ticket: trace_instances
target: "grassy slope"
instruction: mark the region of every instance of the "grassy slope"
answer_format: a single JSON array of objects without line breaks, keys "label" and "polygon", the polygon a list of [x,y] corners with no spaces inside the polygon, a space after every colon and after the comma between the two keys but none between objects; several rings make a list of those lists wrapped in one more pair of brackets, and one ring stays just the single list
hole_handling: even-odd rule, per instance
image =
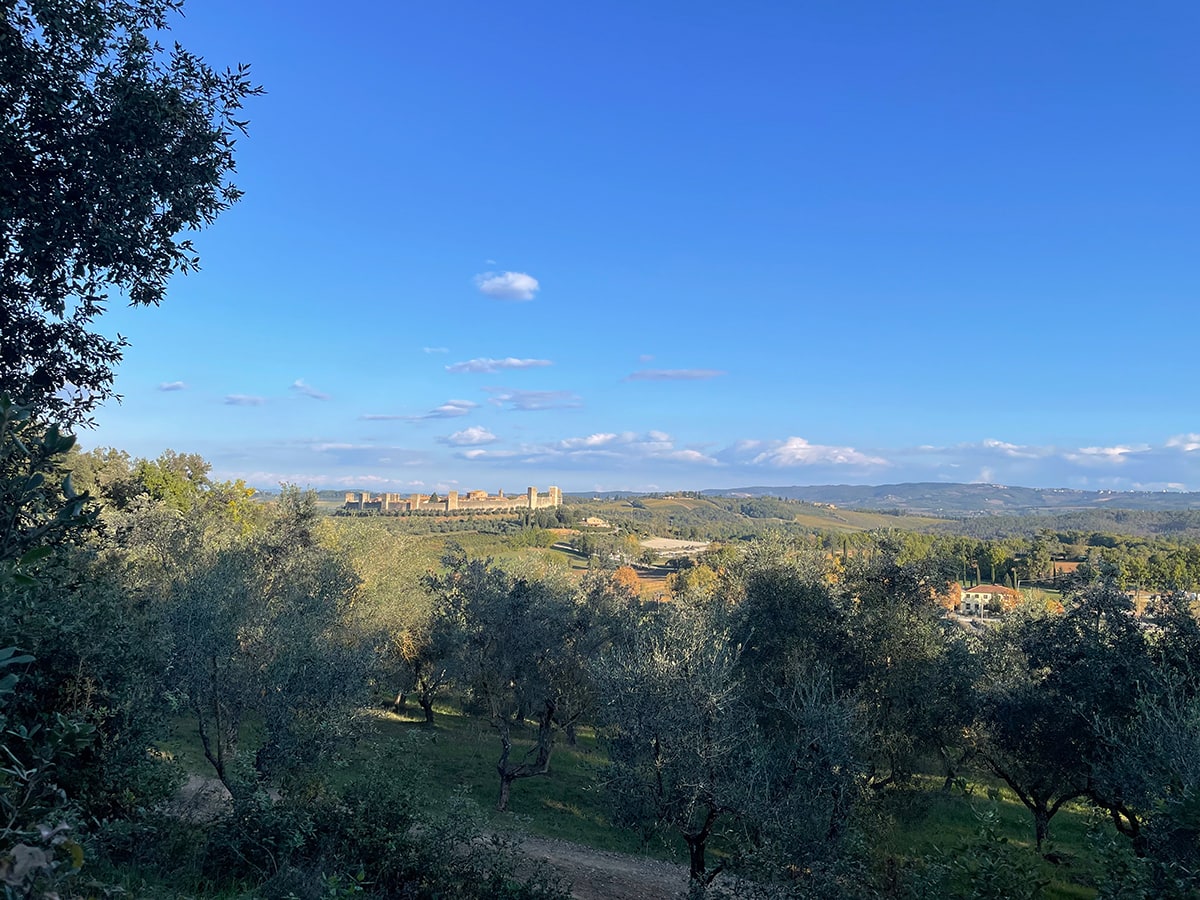
[{"label": "grassy slope", "polygon": [[[636,499],[646,511],[665,522],[671,516],[698,523],[705,521],[722,524],[740,524],[750,528],[767,525],[772,521],[782,525],[785,521],[815,530],[831,532],[852,532],[882,529],[902,528],[906,530],[925,530],[945,524],[947,520],[923,516],[898,516],[881,513],[822,507],[800,502],[791,502],[785,507],[792,517],[786,519],[755,519],[727,509],[716,501],[706,498],[679,497],[663,498],[644,497]],[[636,509],[630,500],[589,501],[578,506],[589,515],[620,518],[622,513],[636,515]]]},{"label": "grassy slope", "polygon": [[[401,716],[379,711],[367,712],[374,734],[360,745],[346,775],[359,770],[374,759],[386,761],[390,754],[416,752],[428,770],[431,796],[447,798],[456,790],[465,790],[489,815],[492,828],[522,830],[608,850],[639,853],[686,863],[681,841],[668,834],[645,845],[637,834],[611,825],[602,793],[596,786],[604,763],[603,752],[590,732],[581,732],[578,749],[560,744],[555,752],[552,776],[521,780],[514,786],[510,813],[492,812],[497,789],[494,767],[498,749],[496,737],[486,723],[464,716],[454,707],[442,705],[436,728],[428,729],[418,722],[416,708]],[[988,785],[980,784],[972,797],[942,795],[930,782],[905,792],[894,792],[891,814],[895,824],[879,845],[880,854],[905,857],[951,848],[975,835],[980,810],[995,807],[1005,836],[1016,846],[1030,847],[1032,826],[1028,814],[1010,793],[1001,789],[998,804],[984,797]],[[1050,897],[1089,897],[1095,892],[1086,886],[1095,883],[1095,865],[1086,838],[1088,815],[1082,808],[1067,808],[1051,823],[1055,849],[1069,861],[1065,867],[1042,866],[1053,882]],[[499,560],[534,557],[582,576],[587,567],[578,557],[555,550],[512,547],[503,535],[468,533],[414,535],[423,564],[436,567],[447,541],[458,541],[472,556],[490,556]],[[812,526],[832,530],[837,519],[845,531],[914,524],[914,518],[805,507],[797,519],[813,514]],[[170,749],[191,771],[206,772],[194,730],[183,724]],[[702,508],[708,501],[688,499],[646,501],[660,507]]]},{"label": "grassy slope", "polygon": [[[442,706],[433,733],[416,721],[415,710],[411,714],[371,713],[378,733],[358,750],[357,765],[365,764],[374,754],[385,756],[414,732],[425,735],[416,745],[429,771],[431,792],[446,794],[464,788],[490,815],[491,827],[501,830],[514,829],[572,841],[605,850],[643,854],[687,864],[683,842],[671,834],[663,834],[645,845],[633,831],[612,825],[602,788],[598,786],[605,762],[603,748],[589,731],[582,732],[576,750],[560,742],[554,753],[551,776],[520,780],[514,787],[508,814],[493,811],[498,787],[494,768],[499,749],[497,738],[485,722],[466,717],[452,706]],[[893,792],[889,810],[892,826],[877,848],[881,859],[888,855],[911,858],[940,848],[948,850],[975,837],[983,810],[995,808],[1003,836],[1032,855],[1032,818],[1010,791],[998,790],[998,802],[987,797],[989,787],[997,797],[995,783],[979,781],[970,795],[941,793],[938,779],[919,779],[911,789]],[[1068,861],[1062,866],[1042,863],[1043,875],[1052,880],[1049,897],[1076,898],[1093,897],[1098,871],[1087,838],[1089,815],[1082,806],[1065,808],[1051,823],[1051,847]]]},{"label": "grassy slope", "polygon": [[[397,754],[415,755],[426,772],[430,800],[443,801],[458,792],[466,792],[484,812],[489,827],[498,831],[521,831],[562,839],[604,850],[645,855],[687,864],[683,842],[668,832],[644,842],[638,833],[612,825],[601,783],[605,759],[602,746],[588,729],[581,731],[576,749],[560,741],[554,752],[551,775],[520,780],[514,786],[508,813],[494,811],[497,788],[495,765],[499,750],[497,737],[485,721],[464,715],[456,706],[439,703],[435,727],[429,729],[418,720],[420,710],[412,708],[402,715],[375,709],[363,713],[370,735],[359,744],[339,778],[348,779],[370,766],[396,758]],[[999,817],[1000,830],[1010,843],[1033,854],[1031,818],[1012,794],[980,778],[968,795],[941,793],[938,778],[920,778],[910,788],[889,792],[886,814],[889,825],[876,835],[878,859],[915,857],[938,849],[949,850],[975,837],[982,811],[993,808]],[[1099,871],[1087,838],[1090,817],[1083,807],[1067,807],[1051,823],[1051,848],[1067,861],[1057,866],[1042,862],[1043,874],[1052,881],[1049,898],[1091,898]],[[181,719],[175,738],[166,749],[190,771],[210,775],[191,723]],[[530,744],[517,738],[517,748]]]}]

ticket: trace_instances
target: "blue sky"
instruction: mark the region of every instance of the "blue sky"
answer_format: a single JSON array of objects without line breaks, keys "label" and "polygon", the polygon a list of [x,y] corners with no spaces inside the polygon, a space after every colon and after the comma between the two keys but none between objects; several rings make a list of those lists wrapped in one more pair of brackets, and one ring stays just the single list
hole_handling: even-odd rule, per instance
[{"label": "blue sky", "polygon": [[110,309],[104,327],[133,341],[117,378],[124,404],[107,406],[83,442],[154,456],[164,448],[204,453],[219,476],[347,489],[671,489],[773,484],[981,481],[1039,486],[1200,489],[1200,425],[1195,390],[1200,189],[1200,70],[1194,63],[1200,8],[1192,3],[612,3],[356,2],[329,4],[193,0],[173,36],[214,63],[249,62],[268,94],[252,102],[236,179],[246,198],[197,239],[203,271],[176,279],[161,309]]}]

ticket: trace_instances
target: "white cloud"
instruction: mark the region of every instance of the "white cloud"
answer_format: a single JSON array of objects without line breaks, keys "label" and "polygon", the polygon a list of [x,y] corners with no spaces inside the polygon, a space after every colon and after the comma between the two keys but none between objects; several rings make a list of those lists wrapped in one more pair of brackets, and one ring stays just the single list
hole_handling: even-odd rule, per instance
[{"label": "white cloud", "polygon": [[986,449],[997,451],[1006,456],[1017,458],[1025,458],[1029,459],[1040,458],[1048,453],[1046,449],[1014,444],[990,438],[982,441],[979,445]]},{"label": "white cloud", "polygon": [[331,399],[329,394],[320,391],[307,384],[302,379],[298,379],[292,384],[290,389],[298,393],[313,399],[323,401]]},{"label": "white cloud", "polygon": [[715,465],[718,461],[698,451],[690,449],[682,449],[668,452],[662,455],[661,458],[667,458],[675,461],[700,463],[708,465]]},{"label": "white cloud", "polygon": [[488,271],[474,276],[474,283],[483,294],[496,299],[523,301],[532,300],[540,287],[538,280],[526,273],[506,271],[497,273]]},{"label": "white cloud", "polygon": [[473,460],[486,459],[490,460],[505,459],[513,459],[524,455],[523,451],[509,450],[501,450],[477,448],[473,448],[460,451],[456,455],[461,458],[469,460]]},{"label": "white cloud", "polygon": [[630,432],[615,433],[604,432],[578,437],[567,438],[544,445],[535,451],[550,457],[565,458],[578,461],[595,460],[629,461],[642,460],[662,460],[709,465],[719,465],[717,460],[695,449],[677,447],[671,436],[664,432],[654,430],[641,434]]},{"label": "white cloud", "polygon": [[224,399],[225,405],[250,406],[260,406],[264,405],[266,401],[263,397],[259,396],[239,394],[229,394]]},{"label": "white cloud", "polygon": [[670,437],[661,431],[643,434],[628,432],[617,433],[603,432],[540,443],[524,444],[514,450],[469,449],[457,454],[463,458],[473,460],[511,460],[522,465],[545,466],[580,466],[593,465],[615,470],[650,461],[681,463],[692,465],[718,466],[717,460],[693,448],[678,447]]},{"label": "white cloud", "polygon": [[1171,437],[1166,443],[1166,446],[1170,448],[1176,448],[1188,453],[1200,450],[1200,434],[1194,433],[1188,433]]},{"label": "white cloud", "polygon": [[163,382],[158,385],[158,390],[165,392],[173,392],[186,390],[188,386],[184,381],[173,381],[171,382]]},{"label": "white cloud", "polygon": [[491,443],[498,440],[497,436],[482,426],[472,426],[440,439],[444,443],[456,446],[476,446]]},{"label": "white cloud", "polygon": [[580,408],[583,404],[581,398],[573,392],[562,390],[532,391],[493,387],[486,387],[483,389],[492,395],[490,402],[494,405],[522,411],[535,411]]},{"label": "white cloud", "polygon": [[425,486],[423,481],[407,481],[374,474],[331,475],[326,473],[283,471],[214,470],[213,475],[221,480],[242,479],[249,485],[270,490],[276,489],[280,483],[296,484],[305,487],[322,488],[392,490],[403,488],[419,488]]},{"label": "white cloud", "polygon": [[558,442],[558,446],[564,449],[574,449],[602,447],[620,439],[622,437],[615,433],[596,433],[585,437],[569,438]]},{"label": "white cloud", "polygon": [[443,418],[454,418],[466,415],[478,406],[474,401],[462,400],[451,399],[418,418],[430,419]]},{"label": "white cloud", "polygon": [[817,444],[813,444],[801,437],[792,436],[781,442],[770,442],[768,449],[753,457],[751,464],[783,468],[823,464],[863,466],[886,466],[890,463],[884,458],[867,454],[850,447],[843,447]]},{"label": "white cloud", "polygon": [[545,367],[553,364],[551,360],[507,357],[502,359],[484,358],[477,358],[452,364],[445,367],[446,371],[453,373],[493,373],[504,370],[516,370]]},{"label": "white cloud", "polygon": [[1131,454],[1143,453],[1149,450],[1149,446],[1145,444],[1133,446],[1091,447],[1080,448],[1076,451],[1063,453],[1063,457],[1069,461],[1085,464],[1107,464],[1118,465],[1124,463]]},{"label": "white cloud", "polygon": [[691,380],[705,380],[728,374],[724,371],[712,369],[644,369],[632,373],[626,377],[626,381],[660,381]]}]

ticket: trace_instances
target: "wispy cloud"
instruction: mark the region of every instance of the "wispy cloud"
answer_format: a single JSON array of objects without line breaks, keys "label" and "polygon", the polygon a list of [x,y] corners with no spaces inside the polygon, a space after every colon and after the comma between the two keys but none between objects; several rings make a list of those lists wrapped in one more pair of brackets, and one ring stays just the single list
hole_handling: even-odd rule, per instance
[{"label": "wispy cloud", "polygon": [[315,453],[320,454],[341,466],[376,467],[416,467],[426,465],[428,461],[420,451],[392,445],[382,445],[369,442],[363,443],[356,443],[344,441],[314,441],[309,444],[309,448]]},{"label": "wispy cloud", "polygon": [[224,401],[225,405],[246,406],[263,406],[267,401],[261,396],[238,394],[230,394],[225,396]]},{"label": "wispy cloud", "polygon": [[248,484],[264,488],[274,488],[283,483],[319,488],[394,490],[425,487],[425,482],[418,480],[402,480],[391,477],[368,473],[335,475],[325,472],[286,470],[241,470],[223,469],[212,473],[223,480],[242,479]]},{"label": "wispy cloud", "polygon": [[428,419],[434,419],[455,418],[467,415],[472,410],[477,408],[478,404],[472,401],[451,399],[429,411],[419,418]]},{"label": "wispy cloud", "polygon": [[1189,433],[1171,437],[1166,443],[1167,447],[1181,450],[1186,453],[1194,452],[1200,449],[1200,434],[1194,433]]},{"label": "wispy cloud", "polygon": [[497,273],[488,271],[474,276],[474,282],[482,294],[497,299],[516,301],[528,301],[533,299],[540,287],[538,280],[527,273],[507,271]]},{"label": "wispy cloud", "polygon": [[443,354],[448,352],[448,348],[442,347],[423,347],[422,351],[427,354]]},{"label": "wispy cloud", "polygon": [[[990,450],[1011,458],[1026,459],[1034,459],[1043,457],[1053,451],[1049,448],[1024,445],[1019,445],[995,439],[988,438],[983,440],[979,445],[983,449]],[[970,446],[964,444],[964,448]]]},{"label": "wispy cloud", "polygon": [[330,395],[318,390],[304,382],[303,379],[298,379],[292,383],[290,390],[315,400],[324,401],[331,399]]},{"label": "wispy cloud", "polygon": [[532,411],[581,408],[583,404],[582,398],[570,391],[562,390],[535,391],[493,387],[487,387],[483,389],[491,394],[491,403],[497,406],[506,407],[513,410]]},{"label": "wispy cloud", "polygon": [[[1136,489],[1149,484],[1158,489],[1184,483],[1184,477],[1194,477],[1189,446],[1200,451],[1200,435],[1178,435],[1161,444],[1133,442],[1077,447],[1021,444],[993,438],[944,446],[921,446],[884,451],[903,480],[919,481],[929,479],[1043,487]],[[973,479],[968,473],[978,473]]]},{"label": "wispy cloud", "polygon": [[785,440],[763,442],[745,441],[735,445],[734,452],[753,453],[747,461],[750,465],[777,468],[805,467],[819,465],[880,467],[890,465],[887,459],[862,452],[852,447],[815,444],[801,437],[791,436]]},{"label": "wispy cloud", "polygon": [[518,370],[551,366],[553,361],[542,359],[536,359],[507,357],[502,359],[484,358],[477,358],[456,363],[445,367],[447,372],[456,373],[493,373],[504,370]]},{"label": "wispy cloud", "polygon": [[468,428],[438,439],[440,442],[455,446],[477,446],[492,443],[498,440],[497,436],[482,426],[472,426]]},{"label": "wispy cloud", "polygon": [[186,390],[188,386],[184,381],[172,381],[170,382],[163,382],[158,385],[158,390],[164,392],[174,392]]},{"label": "wispy cloud", "polygon": [[708,465],[719,465],[718,460],[694,448],[679,447],[668,433],[656,430],[652,430],[641,434],[633,432],[609,433],[597,433],[583,437],[564,439],[552,445],[553,449],[577,458],[598,455],[611,458],[626,457]]},{"label": "wispy cloud", "polygon": [[478,407],[477,403],[468,400],[452,399],[423,414],[413,415],[387,414],[366,414],[359,417],[366,421],[418,421],[422,420],[455,418],[467,415],[472,410]]},{"label": "wispy cloud", "polygon": [[643,369],[632,373],[626,377],[626,381],[651,381],[704,380],[728,374],[724,371],[712,369]]},{"label": "wispy cloud", "polygon": [[549,466],[601,466],[605,468],[619,468],[648,461],[710,466],[719,465],[718,460],[693,448],[678,446],[671,436],[661,431],[597,433],[536,444],[526,444],[515,450],[472,449],[459,454],[462,458],[474,460],[515,460],[523,464]]},{"label": "wispy cloud", "polygon": [[1145,453],[1151,449],[1148,445],[1143,444],[1133,446],[1089,447],[1079,448],[1078,450],[1065,452],[1062,456],[1069,461],[1083,464],[1118,465],[1125,463],[1133,454]]}]

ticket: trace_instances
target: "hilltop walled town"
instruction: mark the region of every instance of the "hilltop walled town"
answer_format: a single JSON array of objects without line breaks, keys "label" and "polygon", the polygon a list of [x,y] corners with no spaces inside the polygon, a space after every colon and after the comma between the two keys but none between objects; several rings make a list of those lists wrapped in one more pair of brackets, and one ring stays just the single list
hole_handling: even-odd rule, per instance
[{"label": "hilltop walled town", "polygon": [[562,495],[559,487],[551,486],[546,494],[539,494],[537,488],[531,486],[522,494],[507,496],[502,489],[494,496],[483,490],[470,491],[460,495],[458,491],[448,491],[444,498],[439,498],[435,495],[413,494],[407,496],[397,493],[372,494],[368,492],[346,492],[344,509],[362,511],[373,510],[383,512],[440,512],[465,511],[495,512],[557,508],[562,504]]}]

